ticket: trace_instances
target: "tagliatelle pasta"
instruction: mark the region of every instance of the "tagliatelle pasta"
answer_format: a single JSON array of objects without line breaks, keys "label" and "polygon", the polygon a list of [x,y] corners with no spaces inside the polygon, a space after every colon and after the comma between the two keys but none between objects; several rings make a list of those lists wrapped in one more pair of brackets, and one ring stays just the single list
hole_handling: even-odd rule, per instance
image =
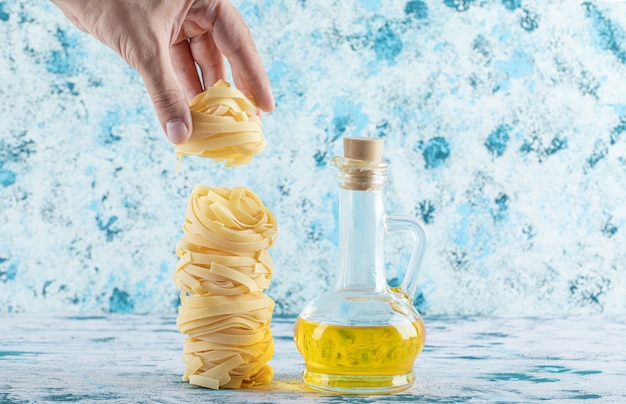
[{"label": "tagliatelle pasta", "polygon": [[264,150],[266,146],[265,138],[261,128],[261,121],[257,113],[258,110],[253,100],[247,97],[237,89],[230,87],[229,83],[220,80],[214,85],[195,97],[190,103],[193,125],[191,138],[185,143],[176,145],[176,153],[180,160],[185,155],[196,155],[208,158],[212,158],[217,162],[225,161],[226,167],[246,164],[252,161],[254,155],[258,154]]},{"label": "tagliatelle pasta", "polygon": [[184,379],[195,385],[213,389],[246,387],[268,382],[273,378],[273,370],[267,363],[273,355],[274,347],[270,326],[274,303],[262,290],[268,288],[273,269],[273,263],[267,251],[274,243],[276,232],[276,223],[273,215],[253,192],[243,187],[229,188],[196,185],[188,202],[184,227],[184,238],[177,243],[176,252],[179,259],[175,274],[175,281],[181,292],[177,325],[180,331],[189,336],[184,342],[183,357],[185,365]]}]

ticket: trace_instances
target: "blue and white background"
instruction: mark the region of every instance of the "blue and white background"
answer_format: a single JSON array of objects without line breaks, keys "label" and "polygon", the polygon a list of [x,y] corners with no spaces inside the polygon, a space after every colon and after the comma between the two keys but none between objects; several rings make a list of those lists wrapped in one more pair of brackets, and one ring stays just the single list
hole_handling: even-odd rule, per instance
[{"label": "blue and white background", "polygon": [[[389,212],[417,217],[429,232],[430,242],[420,275],[422,285],[415,302],[427,314],[626,314],[626,1],[539,0],[391,0],[317,1],[261,0],[235,2],[252,31],[274,87],[277,109],[263,118],[269,148],[248,166],[228,169],[209,160],[186,158],[177,177],[174,150],[161,131],[140,77],[107,48],[73,27],[50,2],[0,0],[0,312],[112,312],[167,313],[176,311],[178,292],[173,282],[175,242],[181,237],[186,201],[194,184],[251,187],[277,215],[280,237],[272,253],[277,266],[269,293],[276,301],[275,315],[296,315],[309,300],[331,285],[337,270],[337,188],[329,159],[340,153],[342,136],[385,137],[385,159],[391,164],[386,203]],[[407,261],[408,241],[394,233],[385,247],[389,278],[399,277]]]}]

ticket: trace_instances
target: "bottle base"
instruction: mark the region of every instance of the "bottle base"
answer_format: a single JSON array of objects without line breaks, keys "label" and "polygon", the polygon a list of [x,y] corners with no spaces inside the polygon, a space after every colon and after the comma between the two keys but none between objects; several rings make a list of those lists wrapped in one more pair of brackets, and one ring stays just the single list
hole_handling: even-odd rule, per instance
[{"label": "bottle base", "polygon": [[409,389],[413,384],[415,380],[415,376],[413,371],[407,374],[397,375],[378,376],[330,374],[318,373],[304,370],[303,377],[305,385],[312,389],[322,392],[342,394],[360,394],[365,395],[398,393]]}]

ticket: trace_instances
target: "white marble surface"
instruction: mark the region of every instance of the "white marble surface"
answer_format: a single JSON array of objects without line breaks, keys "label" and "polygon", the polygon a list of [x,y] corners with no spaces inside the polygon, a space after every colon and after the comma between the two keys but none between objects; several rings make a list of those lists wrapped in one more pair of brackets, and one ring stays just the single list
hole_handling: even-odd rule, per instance
[{"label": "white marble surface", "polygon": [[306,402],[332,403],[421,402],[429,403],[478,402],[518,403],[540,401],[617,403],[626,401],[626,319],[599,317],[555,318],[551,317],[531,318],[425,318],[428,342],[415,364],[417,382],[408,392],[388,396],[362,396],[324,395],[306,390],[300,379],[303,362],[292,340],[293,319],[277,318],[272,324],[276,345],[276,353],[271,363],[275,370],[274,380],[270,384],[251,389],[213,391],[195,387],[181,381],[182,367],[181,354],[183,336],[177,331],[174,316],[135,315],[79,316],[4,314],[0,316],[0,403],[39,403],[63,401],[117,403],[176,403],[199,402],[242,403],[283,403]]}]

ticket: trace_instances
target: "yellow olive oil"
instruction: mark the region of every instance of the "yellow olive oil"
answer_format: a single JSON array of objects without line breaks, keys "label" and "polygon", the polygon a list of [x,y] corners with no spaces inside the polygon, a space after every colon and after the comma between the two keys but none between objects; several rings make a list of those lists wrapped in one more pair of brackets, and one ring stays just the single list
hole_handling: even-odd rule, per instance
[{"label": "yellow olive oil", "polygon": [[294,332],[296,346],[305,359],[306,369],[304,373],[305,382],[312,387],[348,388],[352,385],[356,387],[371,388],[381,387],[380,384],[389,384],[391,388],[399,377],[407,385],[403,388],[409,388],[414,379],[413,370],[414,361],[424,346],[425,332],[422,320],[396,325],[370,326],[341,326],[315,323],[298,318]]}]

